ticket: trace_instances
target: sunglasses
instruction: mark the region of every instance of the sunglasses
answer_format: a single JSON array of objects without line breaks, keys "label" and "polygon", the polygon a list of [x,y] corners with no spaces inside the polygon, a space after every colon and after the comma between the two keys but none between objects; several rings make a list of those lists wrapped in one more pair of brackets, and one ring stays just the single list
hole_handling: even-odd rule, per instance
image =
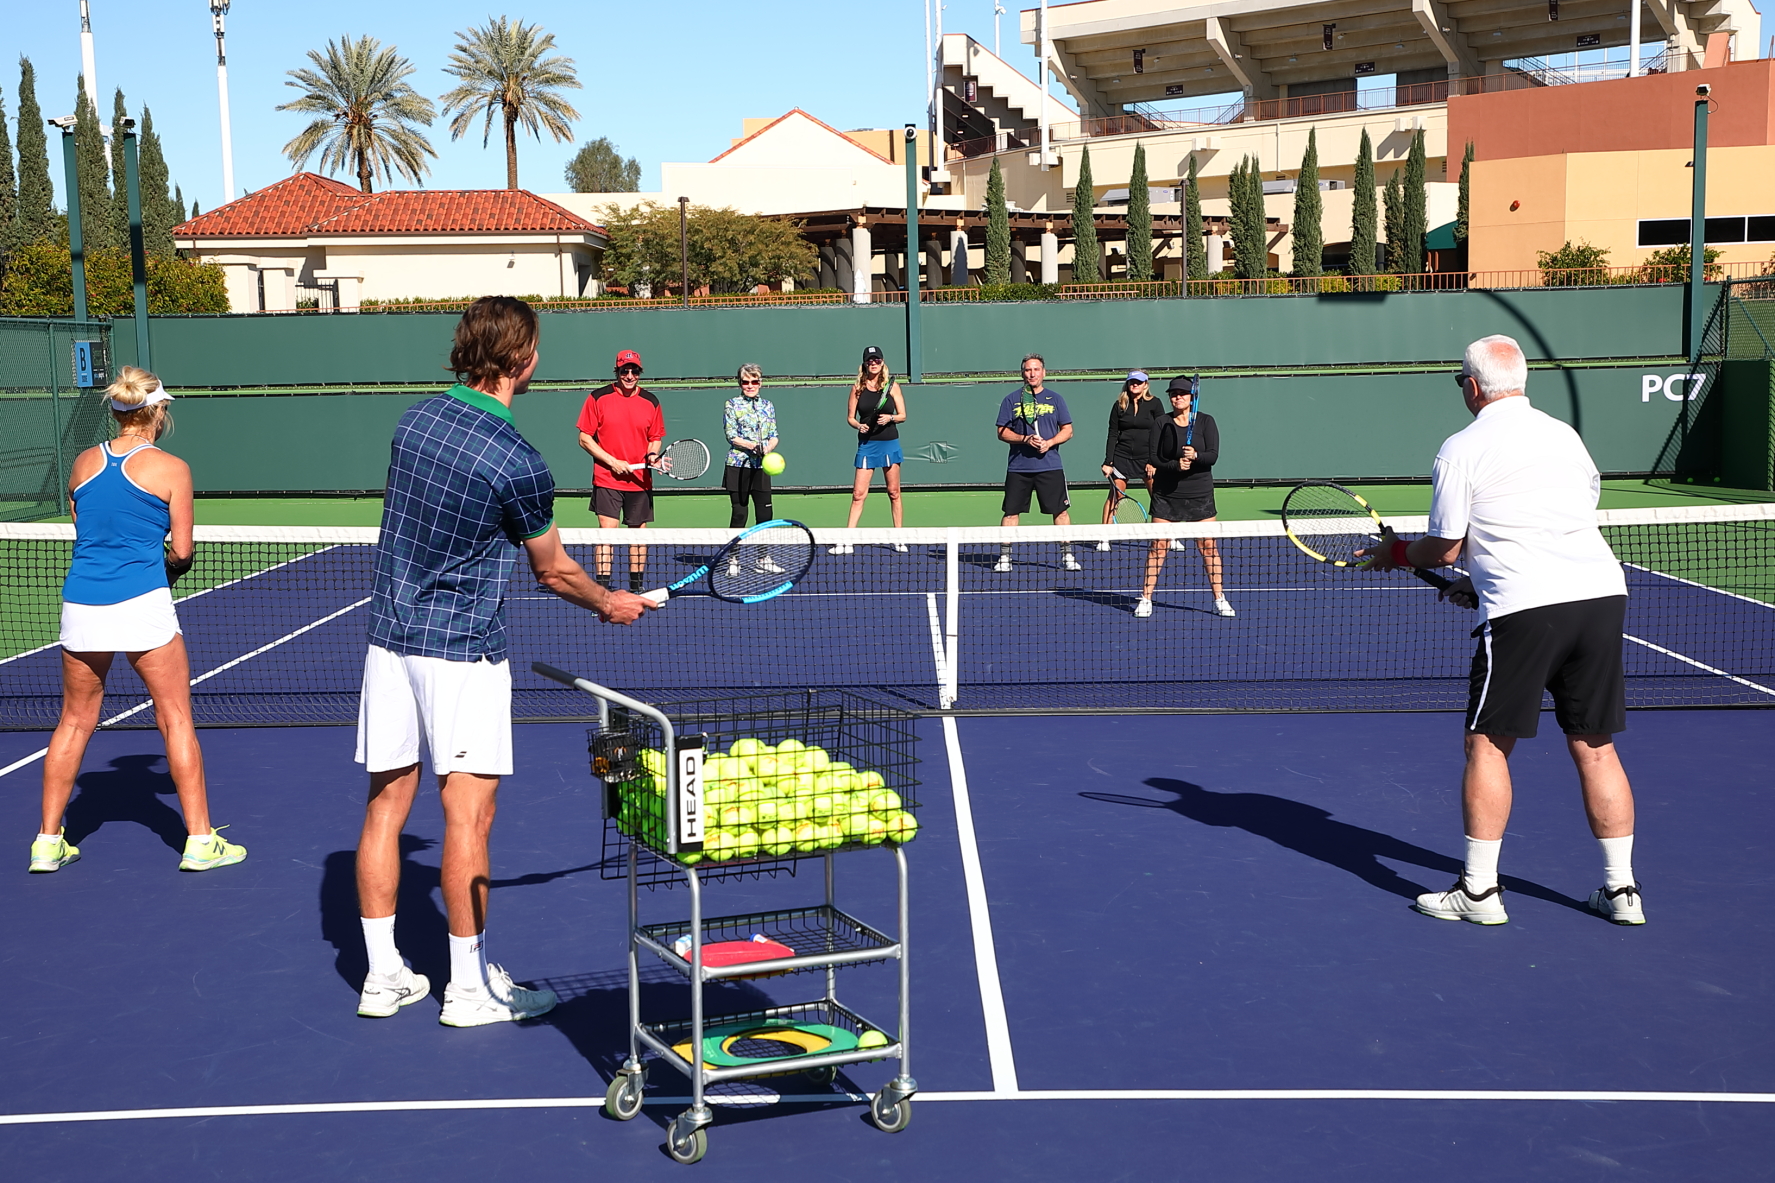
[{"label": "sunglasses", "polygon": [[1463,371],[1454,376],[1458,386],[1464,386],[1467,381],[1471,378],[1471,375]]},{"label": "sunglasses", "polygon": [[633,365],[625,365],[618,368],[616,372],[622,376],[627,376],[638,375],[642,373],[641,367]]},{"label": "sunglasses", "polygon": [[742,379],[738,382],[742,387],[761,386],[761,380],[755,379]]}]

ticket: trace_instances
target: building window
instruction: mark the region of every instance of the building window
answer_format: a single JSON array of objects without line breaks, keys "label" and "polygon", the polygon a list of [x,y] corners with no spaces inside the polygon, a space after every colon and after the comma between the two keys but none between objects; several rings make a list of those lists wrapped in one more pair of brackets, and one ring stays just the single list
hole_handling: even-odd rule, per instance
[{"label": "building window", "polygon": [[[1711,217],[1705,219],[1705,241],[1712,244],[1727,244],[1775,241],[1775,215]],[[1686,218],[1670,219],[1648,219],[1639,221],[1637,245],[1641,247],[1662,247],[1686,245],[1690,238],[1690,221]]]}]

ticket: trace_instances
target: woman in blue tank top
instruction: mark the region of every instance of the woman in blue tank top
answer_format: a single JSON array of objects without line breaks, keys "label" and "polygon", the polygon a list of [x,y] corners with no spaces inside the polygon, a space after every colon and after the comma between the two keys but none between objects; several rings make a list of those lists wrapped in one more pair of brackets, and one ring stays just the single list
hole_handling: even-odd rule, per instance
[{"label": "woman in blue tank top", "polygon": [[202,871],[242,861],[246,849],[222,839],[210,823],[203,763],[190,709],[189,662],[172,599],[170,584],[191,567],[193,556],[193,485],[188,465],[158,449],[154,442],[172,423],[166,405],[172,397],[151,373],[125,365],[117,382],[106,391],[118,438],[83,452],[75,461],[69,483],[76,534],[71,564],[64,582],[61,627],[64,705],[44,760],[41,828],[31,847],[30,872],[53,872],[81,857],[65,837],[64,816],[87,743],[100,721],[106,678],[116,653],[123,652],[150,692],[188,833],[180,864],[182,870]]}]

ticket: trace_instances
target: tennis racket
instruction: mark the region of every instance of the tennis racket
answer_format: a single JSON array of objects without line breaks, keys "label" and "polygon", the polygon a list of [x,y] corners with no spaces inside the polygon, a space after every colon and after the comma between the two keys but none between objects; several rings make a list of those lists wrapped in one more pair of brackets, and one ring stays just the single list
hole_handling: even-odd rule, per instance
[{"label": "tennis racket", "polygon": [[1125,525],[1144,524],[1148,519],[1148,515],[1144,507],[1130,494],[1119,491],[1115,481],[1120,480],[1127,484],[1132,484],[1135,478],[1123,476],[1118,469],[1112,469],[1112,474],[1109,478],[1110,491],[1109,495],[1113,503],[1111,514],[1112,523]]},{"label": "tennis racket", "polygon": [[[1354,552],[1376,545],[1387,529],[1376,511],[1360,495],[1332,482],[1312,481],[1295,486],[1285,497],[1281,515],[1288,539],[1313,560],[1337,567],[1362,569],[1369,561]],[[1454,582],[1430,570],[1410,568],[1411,573],[1426,583],[1443,591]]]},{"label": "tennis racket", "polygon": [[814,561],[815,543],[811,531],[802,523],[776,518],[753,526],[726,543],[705,565],[669,586],[641,594],[661,606],[680,595],[709,596],[729,603],[748,604],[763,602],[786,592],[806,576]]},{"label": "tennis racket", "polygon": [[1193,447],[1193,431],[1196,419],[1199,412],[1200,386],[1199,376],[1191,376],[1190,381],[1191,407],[1189,421],[1186,427],[1186,437],[1184,443],[1186,447]]},{"label": "tennis racket", "polygon": [[677,480],[692,480],[704,475],[711,465],[711,454],[706,445],[695,439],[681,439],[668,444],[656,459],[636,465],[662,472]]}]

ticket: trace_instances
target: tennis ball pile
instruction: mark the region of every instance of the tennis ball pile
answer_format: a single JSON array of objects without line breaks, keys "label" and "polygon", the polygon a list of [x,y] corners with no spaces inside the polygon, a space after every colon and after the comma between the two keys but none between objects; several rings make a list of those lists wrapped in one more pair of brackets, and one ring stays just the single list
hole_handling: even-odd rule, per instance
[{"label": "tennis ball pile", "polygon": [[[703,766],[706,825],[703,852],[678,856],[685,863],[818,853],[848,844],[907,843],[917,835],[918,823],[878,770],[859,770],[846,762],[833,760],[825,750],[790,738],[774,745],[750,737],[735,740],[728,752],[707,752]],[[622,832],[664,849],[666,766],[664,752],[647,748],[640,753],[641,775],[625,783],[618,825]]]}]

